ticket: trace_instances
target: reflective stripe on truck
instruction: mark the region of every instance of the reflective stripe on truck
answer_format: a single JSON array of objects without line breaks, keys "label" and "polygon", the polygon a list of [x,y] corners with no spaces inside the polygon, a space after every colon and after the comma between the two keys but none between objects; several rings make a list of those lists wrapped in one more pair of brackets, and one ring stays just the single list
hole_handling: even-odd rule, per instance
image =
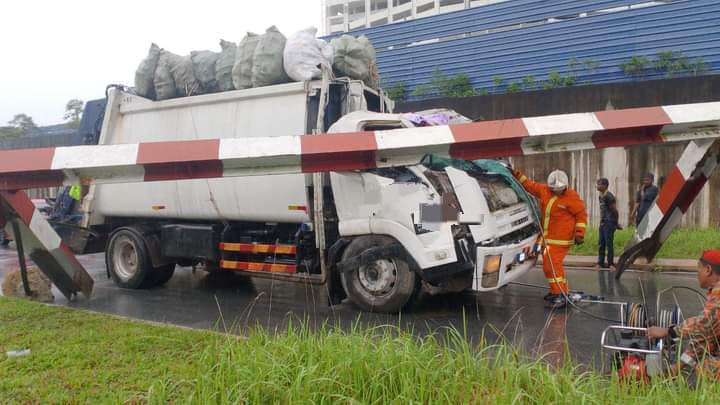
[{"label": "reflective stripe on truck", "polygon": [[220,264],[221,269],[234,270],[239,270],[251,272],[268,273],[297,273],[297,266],[291,265],[278,264],[254,262],[244,262],[223,260]]}]

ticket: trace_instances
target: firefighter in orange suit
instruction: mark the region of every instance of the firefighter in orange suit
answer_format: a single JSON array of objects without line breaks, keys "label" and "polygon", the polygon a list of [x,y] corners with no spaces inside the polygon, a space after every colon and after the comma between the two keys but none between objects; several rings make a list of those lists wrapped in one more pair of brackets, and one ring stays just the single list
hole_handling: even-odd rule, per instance
[{"label": "firefighter in orange suit", "polygon": [[568,175],[560,170],[555,170],[549,175],[547,184],[541,184],[533,181],[516,169],[513,174],[528,192],[537,198],[540,204],[543,234],[546,247],[543,254],[543,270],[550,287],[550,293],[544,298],[556,305],[562,306],[567,304],[567,299],[576,300],[580,298],[577,294],[569,294],[568,285],[563,265],[564,260],[573,244],[583,244],[587,225],[587,211],[584,203],[576,191],[568,187],[569,183]]}]

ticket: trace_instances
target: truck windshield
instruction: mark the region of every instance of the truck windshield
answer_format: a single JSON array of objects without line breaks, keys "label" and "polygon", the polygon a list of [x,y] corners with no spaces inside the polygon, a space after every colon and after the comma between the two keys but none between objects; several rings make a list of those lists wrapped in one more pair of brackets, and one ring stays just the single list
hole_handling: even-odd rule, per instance
[{"label": "truck windshield", "polygon": [[[516,181],[510,170],[498,161],[489,159],[483,159],[471,161],[451,158],[429,154],[422,158],[421,164],[432,170],[441,171],[448,167],[452,167],[466,172],[473,177],[479,180],[484,178],[488,181],[491,177],[500,176],[506,184],[510,186],[519,199],[529,204],[537,214],[537,206],[535,200],[526,192],[521,184]],[[488,192],[487,184],[485,187],[481,184],[484,193]]]},{"label": "truck windshield", "polygon": [[486,173],[488,171],[483,169],[473,161],[449,158],[431,154],[429,154],[424,156],[420,163],[431,170],[440,171],[448,167],[452,167],[462,171]]}]

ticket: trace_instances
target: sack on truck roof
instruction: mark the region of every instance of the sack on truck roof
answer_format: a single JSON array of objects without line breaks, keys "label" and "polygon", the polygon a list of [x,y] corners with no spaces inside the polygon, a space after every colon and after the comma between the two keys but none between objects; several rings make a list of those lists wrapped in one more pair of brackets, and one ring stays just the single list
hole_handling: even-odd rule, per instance
[{"label": "sack on truck roof", "polygon": [[215,52],[204,50],[206,51],[191,51],[191,58],[195,75],[202,86],[205,93],[211,93],[219,91],[218,83],[216,77],[216,63],[219,58],[220,54]]},{"label": "sack on truck roof", "polygon": [[254,54],[252,77],[252,83],[253,87],[260,87],[277,84],[286,83],[290,81],[283,67],[283,55],[286,42],[285,36],[279,32],[275,25],[266,30],[266,33],[261,36]]},{"label": "sack on truck roof", "polygon": [[220,43],[222,50],[216,63],[216,78],[218,85],[220,91],[227,91],[234,90],[232,76],[232,72],[236,57],[237,45],[233,42],[221,40]]},{"label": "sack on truck roof", "polygon": [[346,76],[357,80],[361,80],[370,87],[377,89],[379,85],[379,75],[376,63],[376,51],[366,36],[362,36],[355,38],[349,35],[343,35],[339,38],[335,38],[331,42],[335,52],[333,64],[333,68],[337,76]]},{"label": "sack on truck roof", "polygon": [[168,63],[175,84],[177,96],[182,97],[203,94],[202,86],[195,76],[192,62],[190,56],[180,56],[167,51],[162,51],[168,55],[167,57]]},{"label": "sack on truck roof", "polygon": [[135,79],[135,90],[138,95],[154,100],[165,100],[173,98],[267,86],[295,81],[301,82],[322,78],[322,66],[331,67],[337,76],[344,76],[363,81],[370,87],[377,89],[379,84],[375,50],[366,37],[355,38],[347,34],[333,40],[330,44],[316,37],[318,29],[311,27],[301,30],[288,39],[273,25],[262,36],[248,32],[239,44],[220,39],[221,53],[205,50],[192,52],[187,56],[181,56],[163,49],[153,43],[136,70]]},{"label": "sack on truck roof", "polygon": [[331,67],[333,60],[333,48],[326,42],[316,38],[317,30],[316,28],[311,27],[298,32],[287,40],[284,52],[284,68],[288,76],[295,81],[308,81],[314,79],[318,79],[322,77],[321,65]]},{"label": "sack on truck roof", "polygon": [[155,70],[154,81],[154,87],[157,100],[164,100],[173,98],[177,96],[175,84],[170,68],[168,57],[168,53],[164,51],[161,51],[157,66]]},{"label": "sack on truck roof", "polygon": [[233,67],[232,74],[233,84],[236,89],[246,89],[252,87],[252,74],[254,54],[261,37],[256,34],[248,32],[239,45],[236,52],[235,63]]},{"label": "sack on truck roof", "polygon": [[135,75],[135,90],[137,94],[143,97],[151,99],[155,99],[154,77],[160,56],[161,50],[159,46],[154,43],[152,43],[146,58],[142,60],[137,69]]}]

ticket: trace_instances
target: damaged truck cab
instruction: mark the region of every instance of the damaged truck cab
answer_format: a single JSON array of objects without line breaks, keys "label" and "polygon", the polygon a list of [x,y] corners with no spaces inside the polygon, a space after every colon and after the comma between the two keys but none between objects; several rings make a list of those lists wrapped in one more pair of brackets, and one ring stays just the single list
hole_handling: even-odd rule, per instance
[{"label": "damaged truck cab", "polygon": [[[384,235],[380,240],[391,239],[402,248],[399,256],[391,260],[403,260],[417,275],[418,283],[427,293],[436,294],[468,290],[491,291],[506,285],[533,267],[538,251],[539,229],[534,208],[517,190],[522,187],[511,176],[485,170],[476,163],[427,155],[422,161],[411,165],[354,172],[331,173],[330,177],[340,238],[362,238],[350,244],[367,244],[368,235]],[[399,276],[414,278],[397,269],[397,263],[379,263],[372,254],[370,259],[345,268],[340,264],[343,286],[355,304],[366,309],[371,309],[353,296],[364,295],[365,290],[381,292],[400,282]],[[344,132],[401,128],[412,128],[414,124],[404,119],[403,115],[359,112],[344,116],[329,132]],[[382,252],[387,256],[394,254],[389,248]],[[379,305],[376,298],[374,308]]]},{"label": "damaged truck cab", "polygon": [[[105,252],[108,275],[123,288],[148,288],[162,285],[170,279],[177,266],[199,266],[211,272],[235,271],[255,277],[328,285],[330,302],[339,304],[345,297],[364,311],[399,312],[423,291],[432,294],[467,290],[488,291],[500,288],[534,267],[540,231],[533,205],[526,201],[514,179],[479,162],[460,161],[429,154],[420,161],[409,161],[393,167],[342,172],[267,175],[184,180],[150,181],[154,173],[145,172],[146,182],[92,185],[83,203],[83,226],[89,229],[82,238],[62,237],[78,253]],[[286,84],[154,102],[119,90],[111,90],[98,143],[117,146],[142,142],[277,136],[277,143],[268,148],[287,148],[287,135],[333,132],[378,131],[416,127],[406,115],[390,113],[393,103],[361,82],[341,79]]]}]

